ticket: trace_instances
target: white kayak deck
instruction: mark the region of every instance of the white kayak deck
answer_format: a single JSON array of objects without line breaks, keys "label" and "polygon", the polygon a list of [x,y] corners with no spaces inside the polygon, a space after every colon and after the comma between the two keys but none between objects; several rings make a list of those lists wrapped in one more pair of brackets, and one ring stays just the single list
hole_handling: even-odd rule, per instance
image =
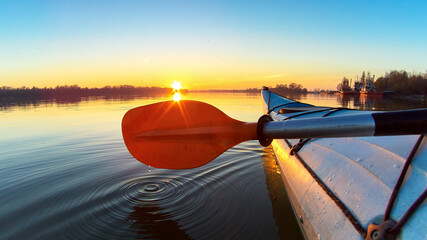
[{"label": "white kayak deck", "polygon": [[[419,136],[415,135],[405,136],[336,138],[312,139],[305,143],[298,153],[300,157],[335,196],[337,196],[366,231],[370,223],[381,223],[388,201],[401,172],[403,166]],[[273,140],[272,146],[279,164],[286,187],[301,227],[307,239],[364,239],[333,200],[317,182],[296,156],[290,156],[290,148],[288,143],[293,146],[298,143],[299,139]],[[427,187],[427,140],[424,138],[410,166],[391,213],[391,218],[396,221],[400,220],[407,210]],[[323,117],[326,113],[333,112],[330,116],[336,116],[354,114],[361,114],[358,110],[342,110],[336,111],[329,108],[318,108],[290,100],[282,97],[264,90],[262,95],[264,99],[264,108],[275,121],[281,121],[294,115],[299,115],[288,120],[306,118]],[[427,239],[427,204],[423,203],[404,226],[399,237],[403,239]],[[305,108],[312,113],[300,115]],[[280,108],[285,114],[279,114]]]}]

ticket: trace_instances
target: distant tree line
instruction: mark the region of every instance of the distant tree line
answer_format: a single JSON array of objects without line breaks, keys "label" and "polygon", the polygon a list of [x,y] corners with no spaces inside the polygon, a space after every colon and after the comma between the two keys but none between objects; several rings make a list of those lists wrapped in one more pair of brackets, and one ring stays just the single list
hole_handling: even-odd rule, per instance
[{"label": "distant tree line", "polygon": [[282,94],[307,94],[307,89],[305,88],[300,84],[294,83],[292,83],[288,85],[286,84],[277,84],[275,88],[270,88],[271,91]]},{"label": "distant tree line", "polygon": [[261,89],[257,88],[249,88],[245,90],[245,92],[252,93],[260,93],[261,91]]},{"label": "distant tree line", "polygon": [[[79,87],[78,85],[62,85],[64,86],[38,88],[34,87],[30,88],[25,86],[16,88],[6,86],[0,87],[0,101],[19,100],[58,99],[56,100],[75,99],[83,97],[94,97],[101,96],[109,98],[121,98],[131,96],[152,96],[167,95],[173,92],[172,88],[158,87],[144,87],[128,85],[114,86],[107,86],[100,88]],[[283,94],[307,94],[307,89],[300,84],[292,83],[290,84],[277,84],[276,87],[270,87],[270,90]],[[195,92],[229,92],[256,93],[260,93],[261,89],[259,88],[250,88],[239,90],[235,89],[223,90],[192,90]],[[190,91],[186,89],[181,89],[180,92],[185,94]]]},{"label": "distant tree line", "polygon": [[246,89],[217,89],[199,90],[188,90],[188,92],[201,92],[218,93],[260,93],[261,89],[255,88],[250,88]]},{"label": "distant tree line", "polygon": [[363,89],[363,88],[367,88],[369,84],[378,91],[392,91],[398,94],[404,95],[405,94],[422,94],[427,95],[427,71],[425,74],[421,74],[409,73],[403,70],[400,71],[394,70],[385,73],[385,75],[380,77],[375,80],[375,75],[371,76],[371,75],[368,71],[366,75],[364,70],[361,77],[356,79],[353,87],[351,83],[353,81],[345,76],[342,80],[337,86],[338,91],[352,91],[350,90],[359,91]]},{"label": "distant tree line", "polygon": [[352,87],[350,85],[350,81],[347,77],[343,77],[342,81],[337,86],[337,90],[340,91],[351,91],[352,89]]},{"label": "distant tree line", "polygon": [[407,72],[403,70],[399,71],[395,70],[388,72],[383,76],[378,78],[375,82],[376,88],[380,91],[393,91],[399,94],[422,94],[427,95],[427,74],[412,74]]},{"label": "distant tree line", "polygon": [[[300,84],[294,83],[292,83],[288,85],[286,84],[277,84],[276,87],[269,87],[270,90],[277,93],[284,94],[305,94],[309,91]],[[260,88],[246,88],[248,89],[237,90],[239,89],[219,90],[197,90],[197,92],[220,92],[241,93],[254,93],[258,94],[262,91],[261,90]]]},{"label": "distant tree line", "polygon": [[106,86],[102,88],[82,88],[76,85],[66,85],[64,86],[58,86],[54,88],[38,88],[34,87],[30,88],[26,87],[15,88],[2,86],[0,89],[0,99],[58,99],[78,97],[103,96],[110,97],[136,95],[147,96],[163,94],[169,94],[172,92],[172,88],[153,87],[138,87],[129,85],[115,86]]},{"label": "distant tree line", "polygon": [[[305,94],[309,91],[300,84],[292,83],[288,85],[286,84],[277,84],[276,87],[269,87],[270,90],[277,93],[284,94]],[[258,94],[261,92],[261,88],[248,88],[246,89],[220,89],[200,90],[191,90],[191,92],[211,92],[216,93],[214,92],[223,93],[251,93]]]}]

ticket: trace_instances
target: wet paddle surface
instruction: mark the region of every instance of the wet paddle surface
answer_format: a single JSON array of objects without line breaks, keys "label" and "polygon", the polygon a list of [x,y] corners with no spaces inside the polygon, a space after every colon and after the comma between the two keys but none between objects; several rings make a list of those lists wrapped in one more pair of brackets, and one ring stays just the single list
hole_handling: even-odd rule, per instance
[{"label": "wet paddle surface", "polygon": [[[121,133],[121,120],[126,111],[134,107],[170,99],[164,98],[140,98],[123,101],[119,100],[93,99],[80,101],[46,102],[41,101],[28,104],[9,104],[0,111],[0,205],[0,239],[94,239],[287,239],[302,239],[290,205],[271,149],[260,147],[257,141],[244,142],[229,150],[213,161],[201,167],[187,170],[169,170],[152,168],[137,161],[129,153],[124,145]],[[262,112],[261,101],[258,95],[235,94],[192,94],[183,98],[205,101],[221,109],[228,115],[242,121],[256,121]],[[336,96],[315,96],[301,101],[316,104],[332,106],[341,106]]]},{"label": "wet paddle surface", "polygon": [[[128,109],[166,99],[150,98],[127,101],[107,100],[100,99],[87,101],[63,103],[39,102],[35,105],[11,106],[0,112],[0,174],[1,182],[0,239],[7,239],[169,239],[279,239],[299,235],[298,227],[287,199],[282,197],[285,191],[278,171],[265,167],[267,163],[274,167],[274,156],[271,149],[260,147],[257,141],[246,142],[231,149],[210,163],[198,168],[186,170],[169,170],[153,168],[143,164],[133,158],[126,149],[121,134],[121,118]],[[255,121],[261,113],[259,96],[234,96],[221,96],[216,105],[234,117],[246,121]],[[276,206],[287,206],[286,211]],[[273,181],[276,185],[267,184]]]}]

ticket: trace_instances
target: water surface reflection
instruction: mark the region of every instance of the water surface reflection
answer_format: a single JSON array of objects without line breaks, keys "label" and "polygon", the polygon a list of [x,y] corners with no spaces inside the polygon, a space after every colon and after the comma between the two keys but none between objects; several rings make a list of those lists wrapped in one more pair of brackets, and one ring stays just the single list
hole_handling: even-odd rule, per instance
[{"label": "water surface reflection", "polygon": [[182,228],[178,224],[177,222],[170,219],[167,212],[165,214],[164,210],[157,206],[153,205],[141,205],[135,205],[133,212],[132,211],[127,219],[132,222],[132,227],[139,235],[139,237],[149,239],[191,239]]},{"label": "water surface reflection", "polygon": [[[299,230],[288,201],[270,149],[259,146],[258,141],[250,141],[237,145],[210,163],[200,168],[178,171],[151,168],[134,159],[128,152],[123,142],[121,132],[121,120],[126,111],[134,107],[171,99],[165,96],[156,98],[110,99],[99,98],[65,102],[34,102],[9,105],[0,112],[0,205],[0,239],[55,239],[59,238],[76,239],[132,239],[139,238],[162,239],[178,238],[187,239],[259,239],[300,238]],[[263,111],[258,95],[234,94],[210,94],[184,94],[183,99],[199,100],[212,104],[232,117],[243,121],[256,122]],[[300,96],[300,101],[327,106],[368,106],[360,99],[343,99],[336,96],[307,96]],[[373,102],[374,109],[382,109],[380,102]],[[388,100],[382,99],[381,104],[389,105]]]},{"label": "water surface reflection", "polygon": [[[151,168],[134,159],[128,152],[122,140],[120,124],[122,117],[127,110],[137,106],[163,101],[168,98],[146,98],[127,101],[99,99],[66,104],[62,103],[42,103],[36,106],[15,106],[0,112],[0,170],[1,192],[0,203],[3,207],[0,211],[0,239],[55,239],[59,238],[74,239],[174,239],[178,238],[187,239],[279,239],[278,228],[274,219],[273,209],[268,192],[262,162],[263,149],[255,140],[243,143],[231,149],[210,163],[200,168],[178,171]],[[256,96],[217,95],[217,97],[197,95],[191,99],[206,101],[220,108],[232,117],[245,121],[256,121],[260,114],[261,106]]]}]

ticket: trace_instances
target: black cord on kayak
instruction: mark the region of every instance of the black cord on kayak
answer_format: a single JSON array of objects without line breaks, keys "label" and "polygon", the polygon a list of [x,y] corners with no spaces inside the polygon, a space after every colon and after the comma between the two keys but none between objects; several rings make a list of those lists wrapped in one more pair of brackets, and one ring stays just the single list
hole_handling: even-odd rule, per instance
[{"label": "black cord on kayak", "polygon": [[403,167],[400,175],[392,193],[385,211],[383,222],[382,224],[377,224],[371,223],[368,227],[368,231],[366,240],[379,239],[396,239],[401,230],[404,225],[415,212],[418,207],[423,203],[427,196],[427,188],[424,191],[408,209],[401,219],[397,223],[393,220],[389,218],[396,199],[403,182],[407,173],[407,171],[425,135],[421,135],[416,142]]},{"label": "black cord on kayak", "polygon": [[390,217],[391,211],[397,196],[407,172],[408,169],[412,160],[416,153],[423,139],[424,135],[420,135],[405,163],[403,167],[400,175],[392,193],[389,200],[384,216],[384,221],[388,220]]},{"label": "black cord on kayak", "polygon": [[293,154],[298,153],[305,144],[313,138],[308,138],[306,139],[300,139],[299,142],[292,147],[289,154],[291,155],[295,155]]},{"label": "black cord on kayak", "polygon": [[290,116],[284,119],[285,120],[289,120],[289,119],[301,116],[310,114],[315,113],[328,111],[336,109],[337,108],[327,108],[318,110],[311,111],[307,111],[297,114]]},{"label": "black cord on kayak", "polygon": [[298,103],[300,102],[294,102],[296,101],[292,102],[291,102],[279,105],[268,110],[267,114],[269,114],[275,109],[283,107],[291,104]]},{"label": "black cord on kayak", "polygon": [[355,109],[343,108],[340,107],[338,108],[333,109],[333,111],[331,111],[322,116],[322,117],[326,117],[331,115],[339,111],[344,110],[353,110]]},{"label": "black cord on kayak", "polygon": [[404,215],[395,226],[390,229],[389,233],[395,235],[399,234],[400,230],[413,214],[418,207],[423,203],[427,196],[427,187],[422,194],[420,196],[411,206]]}]

